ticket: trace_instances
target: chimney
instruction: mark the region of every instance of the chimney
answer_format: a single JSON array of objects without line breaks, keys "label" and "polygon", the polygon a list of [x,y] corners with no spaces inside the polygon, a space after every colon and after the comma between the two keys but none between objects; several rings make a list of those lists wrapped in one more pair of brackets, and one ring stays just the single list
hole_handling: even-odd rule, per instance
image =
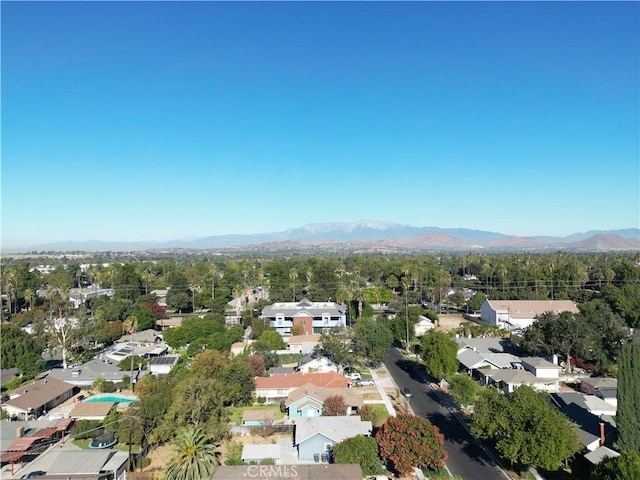
[{"label": "chimney", "polygon": [[24,434],[24,427],[20,427],[16,429],[16,436],[17,438],[21,438]]},{"label": "chimney", "polygon": [[604,422],[600,422],[600,446],[603,446],[605,443],[605,426]]}]

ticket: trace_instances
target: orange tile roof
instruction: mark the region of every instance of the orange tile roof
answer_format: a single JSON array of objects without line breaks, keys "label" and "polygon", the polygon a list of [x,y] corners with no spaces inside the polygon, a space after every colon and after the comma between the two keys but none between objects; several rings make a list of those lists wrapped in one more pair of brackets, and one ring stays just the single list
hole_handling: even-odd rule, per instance
[{"label": "orange tile roof", "polygon": [[346,388],[351,381],[345,377],[335,372],[319,373],[308,373],[308,374],[296,372],[291,374],[277,374],[270,377],[255,377],[256,389],[279,389],[296,388],[309,383],[317,387],[330,388],[337,388],[341,387]]}]

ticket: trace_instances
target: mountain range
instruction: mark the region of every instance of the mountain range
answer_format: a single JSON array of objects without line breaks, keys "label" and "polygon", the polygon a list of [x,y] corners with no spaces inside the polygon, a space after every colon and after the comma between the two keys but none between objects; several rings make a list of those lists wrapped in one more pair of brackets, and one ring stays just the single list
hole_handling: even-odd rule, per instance
[{"label": "mountain range", "polygon": [[594,230],[574,234],[564,237],[541,236],[523,237],[488,231],[463,228],[419,227],[390,222],[372,221],[361,221],[352,223],[314,223],[280,232],[256,234],[233,234],[184,239],[162,242],[135,242],[79,241],[54,242],[28,247],[28,251],[48,252],[53,251],[120,251],[143,250],[219,250],[226,249],[254,251],[302,250],[381,252],[436,251],[534,251],[557,250],[584,251],[631,251],[640,250],[640,229],[636,228],[613,230]]}]

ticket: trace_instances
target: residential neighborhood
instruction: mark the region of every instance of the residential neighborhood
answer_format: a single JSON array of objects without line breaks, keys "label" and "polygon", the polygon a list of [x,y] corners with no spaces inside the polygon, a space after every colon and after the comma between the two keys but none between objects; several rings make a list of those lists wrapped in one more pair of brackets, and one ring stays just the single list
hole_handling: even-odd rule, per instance
[{"label": "residential neighborhood", "polygon": [[[593,359],[579,356],[597,347],[602,358],[618,353],[621,345],[634,344],[631,330],[605,323],[583,324],[589,308],[570,300],[491,300],[479,289],[469,296],[469,282],[483,283],[464,274],[464,288],[443,290],[438,300],[448,308],[421,300],[418,289],[388,295],[386,304],[381,303],[382,290],[366,281],[341,302],[310,301],[310,292],[301,291],[297,302],[271,301],[274,297],[293,294],[295,275],[278,285],[273,275],[256,296],[258,276],[246,279],[246,288],[225,291],[219,282],[215,291],[192,290],[188,302],[174,293],[189,282],[179,275],[171,288],[157,289],[140,281],[139,301],[127,300],[128,286],[140,267],[127,263],[115,267],[113,294],[85,298],[81,304],[74,303],[71,291],[52,290],[32,301],[2,324],[3,332],[24,317],[30,321],[8,333],[17,341],[42,351],[32,370],[15,367],[3,371],[2,478],[17,479],[36,474],[44,478],[101,479],[149,478],[160,473],[171,479],[172,454],[187,434],[218,448],[223,464],[211,470],[211,478],[238,478],[251,466],[294,467],[315,479],[332,472],[345,478],[405,478],[435,475],[442,463],[452,475],[471,479],[472,462],[460,445],[488,440],[479,418],[492,404],[484,401],[494,394],[503,411],[519,408],[519,401],[544,402],[529,411],[546,411],[576,442],[558,453],[558,469],[569,460],[580,478],[609,458],[618,458],[625,451],[619,447],[619,381]],[[443,456],[410,461],[408,465],[383,453],[391,437],[413,442],[415,434],[387,430],[403,428],[391,420],[413,418],[424,423],[423,442],[435,442]],[[492,466],[482,476],[520,476],[495,445],[484,453]],[[372,448],[377,462],[355,457],[343,465],[344,452]],[[553,464],[548,458],[526,466],[542,478]],[[573,349],[563,348],[571,328],[579,330],[585,349],[574,338]],[[452,443],[454,423],[469,437],[461,444]],[[598,346],[598,328],[608,329],[608,339]],[[28,355],[17,349],[5,351],[10,355]],[[123,276],[125,289],[117,287],[118,275]],[[172,316],[180,320],[169,326],[165,321]],[[285,470],[272,470],[275,479]],[[124,316],[116,309],[129,306]],[[464,302],[452,313],[454,302]],[[5,302],[19,304],[15,296]],[[432,416],[438,410],[448,415]]]}]

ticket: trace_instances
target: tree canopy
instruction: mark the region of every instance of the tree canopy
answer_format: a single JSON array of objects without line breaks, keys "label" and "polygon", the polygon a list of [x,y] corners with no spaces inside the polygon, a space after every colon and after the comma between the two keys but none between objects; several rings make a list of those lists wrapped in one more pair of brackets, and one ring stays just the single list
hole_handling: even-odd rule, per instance
[{"label": "tree canopy", "polygon": [[409,414],[401,414],[395,417],[389,417],[385,423],[381,425],[375,437],[378,443],[381,459],[389,463],[392,468],[402,476],[407,476],[412,472],[414,467],[425,468],[435,470],[443,467],[447,456],[443,448],[444,439],[438,428],[431,424],[427,419]]},{"label": "tree canopy", "polygon": [[617,406],[616,422],[618,431],[618,444],[624,449],[640,453],[640,337],[636,335],[628,340],[622,349],[618,371]]},{"label": "tree canopy", "polygon": [[550,404],[547,393],[539,392],[528,386],[519,386],[509,398],[494,389],[484,389],[475,402],[470,431],[481,438],[492,438],[496,440],[496,447],[502,456],[514,464],[539,467],[553,471],[560,467],[563,461],[572,456],[580,447],[576,426]]},{"label": "tree canopy", "polygon": [[364,475],[375,475],[384,473],[382,462],[378,454],[378,446],[374,438],[361,435],[357,435],[341,442],[333,446],[332,450],[333,454],[333,462],[337,464],[359,464]]},{"label": "tree canopy", "polygon": [[430,330],[423,336],[421,345],[422,351],[422,357],[425,362],[427,372],[437,378],[445,378],[457,372],[459,364],[457,357],[457,343],[445,333],[438,331]]}]

